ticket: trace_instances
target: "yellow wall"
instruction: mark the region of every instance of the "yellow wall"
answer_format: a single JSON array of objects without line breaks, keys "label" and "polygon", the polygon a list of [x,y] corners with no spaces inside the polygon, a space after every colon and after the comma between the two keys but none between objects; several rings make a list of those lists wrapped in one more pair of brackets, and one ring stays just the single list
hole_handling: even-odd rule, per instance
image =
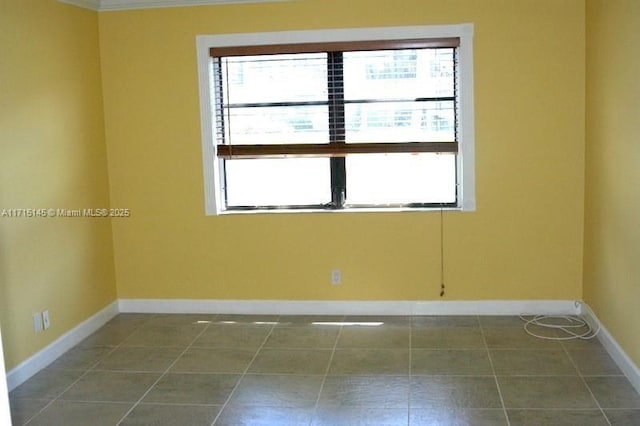
[{"label": "yellow wall", "polygon": [[[37,208],[97,208],[109,205],[98,41],[97,14],[50,0],[3,0],[0,4],[0,209]],[[0,218],[0,320],[7,366],[9,370],[102,308],[116,297],[110,219],[52,218]],[[35,334],[32,327],[32,312],[49,309],[52,326],[47,332]]]},{"label": "yellow wall", "polygon": [[593,307],[597,315],[636,364],[640,366],[640,311],[637,306],[640,299],[640,148],[638,137],[640,129],[638,118],[640,111],[640,32],[640,2],[633,0],[587,0],[587,42],[586,187],[584,285],[585,300]]},{"label": "yellow wall", "polygon": [[[439,299],[439,213],[353,214],[296,214],[205,217],[204,212],[195,36],[200,34],[358,27],[444,24],[471,22],[475,24],[475,97],[477,156],[477,213],[445,213],[445,234],[447,299],[581,299],[582,273],[584,158],[585,13],[583,0],[401,0],[308,0],[302,1],[99,13],[99,19],[107,146],[112,206],[132,209],[132,219],[112,222],[119,298],[198,298],[392,300]],[[343,286],[330,286],[330,268],[343,269]]]}]

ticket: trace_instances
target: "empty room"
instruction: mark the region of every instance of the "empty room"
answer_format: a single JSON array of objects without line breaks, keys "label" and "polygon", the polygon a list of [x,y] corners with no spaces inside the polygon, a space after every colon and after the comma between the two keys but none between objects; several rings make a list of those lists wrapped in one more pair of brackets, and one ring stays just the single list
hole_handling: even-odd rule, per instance
[{"label": "empty room", "polygon": [[0,425],[470,425],[640,425],[640,143],[640,1],[634,0],[93,0],[0,0]]}]

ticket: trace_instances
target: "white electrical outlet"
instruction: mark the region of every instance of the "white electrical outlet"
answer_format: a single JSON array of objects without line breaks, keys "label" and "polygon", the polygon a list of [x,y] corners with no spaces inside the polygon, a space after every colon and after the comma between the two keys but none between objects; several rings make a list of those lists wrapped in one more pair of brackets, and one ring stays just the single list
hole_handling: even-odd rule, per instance
[{"label": "white electrical outlet", "polygon": [[48,310],[46,310],[42,312],[42,317],[43,327],[45,330],[49,328],[50,326],[50,319]]},{"label": "white electrical outlet", "polygon": [[33,324],[34,332],[38,333],[42,331],[43,331],[43,326],[42,317],[40,313],[34,313],[33,316]]},{"label": "white electrical outlet", "polygon": [[339,269],[333,269],[331,272],[331,284],[334,285],[340,285],[341,283],[341,270]]}]

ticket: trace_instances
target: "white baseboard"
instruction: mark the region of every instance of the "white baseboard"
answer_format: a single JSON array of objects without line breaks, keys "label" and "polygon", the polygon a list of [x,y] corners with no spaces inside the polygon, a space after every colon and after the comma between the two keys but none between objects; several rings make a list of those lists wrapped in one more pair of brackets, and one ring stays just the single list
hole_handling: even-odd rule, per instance
[{"label": "white baseboard", "polygon": [[11,391],[31,377],[88,336],[93,333],[112,318],[118,314],[118,303],[116,300],[94,315],[67,332],[38,352],[24,361],[7,373],[7,383],[9,391]]},{"label": "white baseboard", "polygon": [[572,300],[527,300],[459,301],[308,301],[286,300],[214,300],[180,299],[119,299],[119,312],[136,313],[215,313],[238,314],[325,315],[482,315],[552,314],[563,315],[579,313],[579,303]]},{"label": "white baseboard", "polygon": [[640,369],[626,353],[606,328],[600,321],[588,304],[582,303],[582,315],[592,328],[599,329],[598,338],[614,361],[630,381],[633,387],[640,393]]}]

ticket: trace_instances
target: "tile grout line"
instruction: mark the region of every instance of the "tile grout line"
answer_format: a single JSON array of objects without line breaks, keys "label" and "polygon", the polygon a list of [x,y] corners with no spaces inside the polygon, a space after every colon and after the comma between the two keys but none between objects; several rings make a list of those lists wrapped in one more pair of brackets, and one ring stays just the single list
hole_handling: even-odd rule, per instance
[{"label": "tile grout line", "polygon": [[[51,400],[36,413],[23,423],[24,426],[28,425],[31,422],[45,410],[55,403],[65,393],[79,381],[87,375],[92,369],[96,365],[104,359],[103,357],[101,360],[97,361],[90,367],[84,370],[82,374],[63,390],[54,398]],[[105,355],[105,357],[109,355],[119,347],[115,347]],[[59,370],[64,370],[63,368]]]},{"label": "tile grout line", "polygon": [[[88,374],[101,362],[122,346],[124,342],[128,339],[145,324],[142,324],[138,326],[118,344],[112,347],[113,348],[88,368],[78,370],[85,370],[82,374],[48,403],[40,410],[22,424],[26,426],[30,423],[45,410],[59,400],[61,396]],[[57,361],[61,357],[71,350],[78,348],[79,343],[77,344],[55,360],[53,362]],[[98,330],[95,331],[95,332],[85,338],[85,339],[95,334]],[[145,322],[149,322],[153,317],[145,321]],[[74,370],[72,369],[58,369],[61,370]],[[107,322],[100,329],[109,323]],[[108,344],[103,346],[109,346]]]},{"label": "tile grout line", "polygon": [[560,344],[564,352],[567,356],[576,370],[578,376],[582,382],[589,392],[593,400],[595,401],[596,405],[605,419],[608,425],[611,426],[611,422],[605,413],[599,402],[593,393],[591,389],[587,383],[582,373],[577,365],[569,353],[563,340]]},{"label": "tile grout line", "polygon": [[140,403],[148,394],[155,386],[159,381],[167,375],[170,370],[178,361],[192,346],[195,342],[210,326],[212,322],[209,322],[192,340],[187,346],[176,358],[165,370],[158,379],[154,381],[144,393],[133,405],[120,419],[116,424],[116,426],[121,424],[121,423]]},{"label": "tile grout line", "polygon": [[[240,376],[238,380],[224,403],[221,407],[219,411],[211,423],[211,426],[213,426],[217,421],[230,401],[237,389],[239,385],[242,381],[246,375],[252,365],[260,352],[271,335],[276,326],[275,322],[271,327],[269,331],[264,338],[262,342],[255,352],[254,355]],[[276,324],[280,318],[278,316],[278,320],[276,320]]]},{"label": "tile grout line", "polygon": [[477,318],[484,345],[487,352],[488,359],[493,373],[493,377],[495,382],[505,418],[507,422],[507,426],[511,425],[502,393],[491,355],[486,338],[484,331],[484,327],[481,322],[479,317],[475,317]]},{"label": "tile grout line", "polygon": [[[210,404],[192,403],[188,402],[184,403],[180,402],[153,402],[152,405],[167,406],[183,406],[206,407],[216,407],[220,404]],[[133,402],[119,401],[90,400],[73,400],[64,400],[64,402],[82,403],[93,404],[100,404],[123,405],[129,405]]]},{"label": "tile grout line", "polygon": [[313,413],[309,421],[309,426],[313,423],[314,418],[318,409],[320,398],[329,372],[331,367],[339,339],[344,326],[340,324],[333,347],[331,355],[321,383],[315,405],[314,404]]},{"label": "tile grout line", "polygon": [[[206,325],[193,339],[184,350],[180,352],[176,351],[177,357],[166,370],[144,371],[98,369],[98,365],[102,363],[116,351],[123,348],[162,348],[162,347],[142,345],[138,346],[130,346],[125,344],[132,336],[149,325],[154,326],[153,319],[160,316],[156,315],[138,325],[132,327],[132,331],[124,334],[125,336],[119,343],[113,346],[108,345],[82,346],[89,349],[102,347],[108,350],[102,355],[98,355],[97,360],[87,368],[57,368],[58,371],[76,371],[82,374],[61,391],[54,394],[55,398],[47,402],[45,406],[27,420],[23,425],[32,424],[35,419],[57,402],[103,403],[130,405],[134,402],[127,401],[93,401],[74,399],[62,399],[64,394],[89,374],[94,372],[161,373],[162,374],[116,424],[121,424],[152,390],[162,378],[168,375],[182,356],[190,349],[198,348],[196,341],[213,325],[213,321]],[[223,405],[217,404],[204,404],[158,403],[162,405],[192,405],[218,407],[219,411],[213,419],[212,425],[219,421],[224,408],[230,406],[230,401],[237,391],[240,383],[248,374],[265,375],[270,375],[274,373],[249,373],[250,369],[262,350],[267,349],[269,340],[278,323],[272,324],[255,353],[242,373],[234,373],[240,376]],[[487,354],[492,373],[483,375],[483,377],[494,377],[507,424],[511,424],[498,379],[495,366],[492,357],[492,352],[497,352],[514,350],[549,351],[556,351],[560,348],[527,348],[516,346],[512,348],[489,348],[486,334],[490,335],[491,325],[484,325],[478,321],[484,348]],[[573,359],[570,353],[574,351],[594,351],[594,349],[574,349],[560,341],[561,348],[560,353],[565,353],[568,357],[582,383],[586,386],[597,406],[588,409],[594,412],[598,411],[604,416],[607,425],[612,425],[610,420],[585,379],[592,377],[626,377],[621,374],[603,374],[595,375],[583,374],[578,367],[578,362]],[[324,373],[314,374],[318,378],[322,377],[320,388],[309,423],[312,424],[319,408],[319,402],[331,368],[344,325],[340,325],[334,341],[333,347],[329,361]],[[407,417],[409,425],[411,421],[411,383],[413,375],[418,377],[423,375],[412,373],[412,349],[413,316],[409,328],[409,368],[408,372],[409,382],[407,406],[408,408]],[[513,375],[519,377],[577,377],[573,374],[543,374]],[[477,377],[477,374],[456,375],[444,374],[422,374],[428,376],[453,377]],[[569,411],[580,408],[531,408],[527,410],[540,410]],[[430,351],[447,350],[474,350],[474,348],[469,349],[455,348],[423,348]],[[291,347],[282,347],[277,349],[291,350],[316,349],[305,347],[297,348]],[[204,372],[185,372],[185,374],[202,375],[211,374]],[[343,373],[335,376],[349,377],[353,374]],[[206,349],[220,349],[220,347],[202,347]],[[384,374],[380,376],[397,376],[397,374]],[[396,349],[386,347],[378,349],[383,350]],[[302,373],[283,374],[295,376]],[[230,374],[221,372],[216,374]],[[327,347],[319,349],[330,349]],[[45,400],[49,398],[40,398]]]}]

